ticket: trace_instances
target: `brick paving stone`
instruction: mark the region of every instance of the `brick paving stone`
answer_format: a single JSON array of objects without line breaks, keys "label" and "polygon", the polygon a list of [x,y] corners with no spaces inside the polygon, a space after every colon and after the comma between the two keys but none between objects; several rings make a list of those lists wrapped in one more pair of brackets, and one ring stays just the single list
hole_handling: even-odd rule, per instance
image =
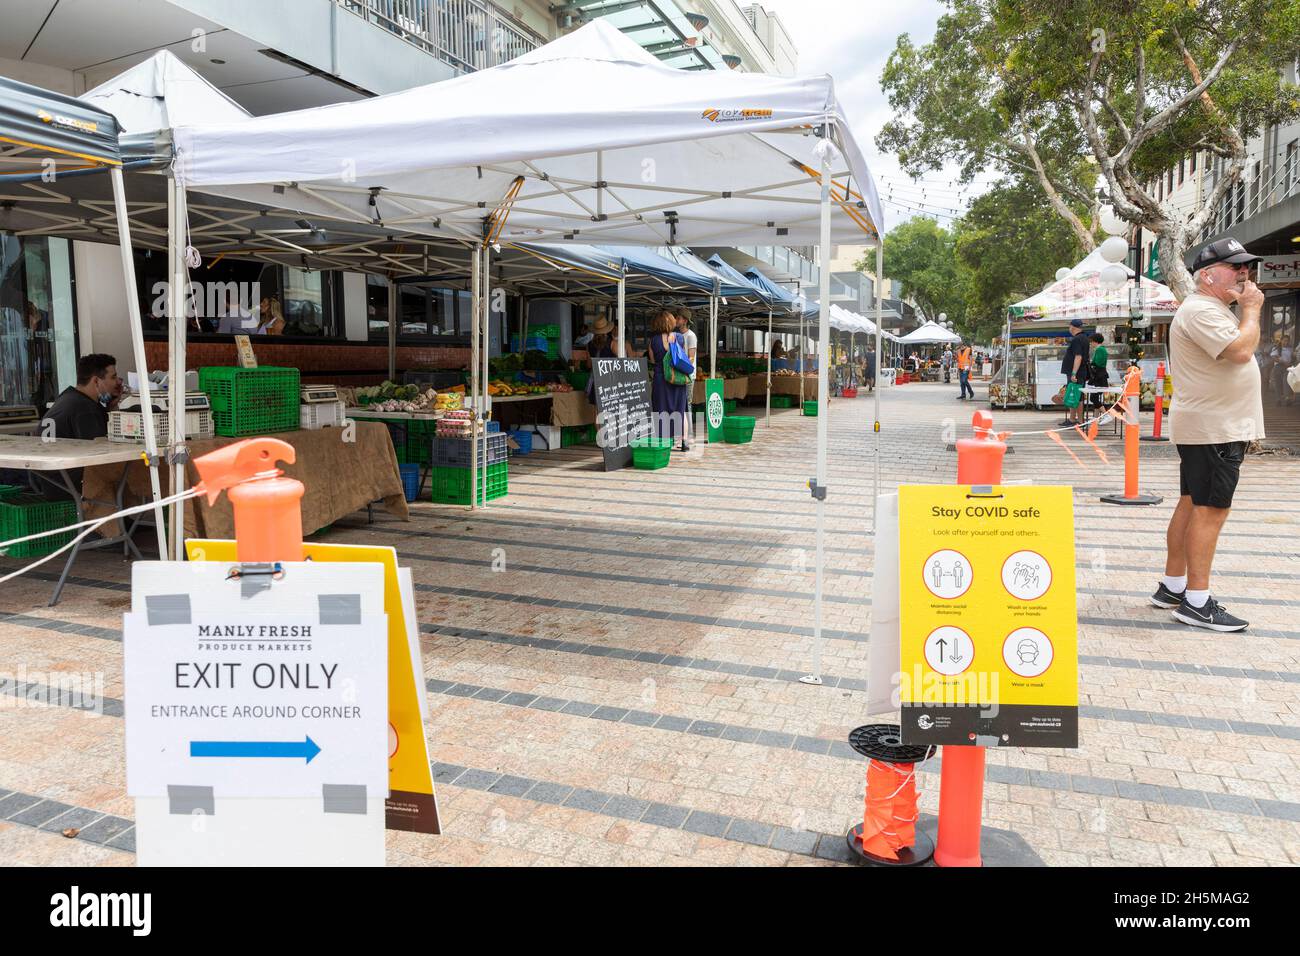
[{"label": "brick paving stone", "polygon": [[[711,446],[658,472],[587,470],[598,449],[568,448],[512,460],[510,494],[480,513],[416,502],[409,522],[362,514],[336,522],[329,541],[393,545],[413,574],[430,706],[429,740],[446,832],[442,837],[389,833],[389,860],[396,865],[836,865],[849,861],[842,833],[861,813],[863,763],[844,741],[863,713],[874,548],[868,529],[873,477],[862,404],[837,398],[827,411],[832,443],[826,548],[824,688],[797,683],[810,667],[813,516],[806,491],[815,422],[784,411],[747,446]],[[1297,522],[1281,495],[1300,478],[1300,459],[1249,456],[1216,561],[1215,594],[1253,623],[1245,635],[1212,635],[1185,629],[1146,605],[1149,569],[1159,567],[1166,518],[1177,491],[1177,463],[1162,450],[1144,451],[1143,482],[1166,497],[1165,505],[1124,515],[1095,499],[1122,479],[1120,448],[1110,441],[1112,464],[1081,473],[1060,449],[1033,436],[1014,439],[1006,478],[1075,483],[1080,595],[1081,731],[1078,751],[1016,749],[989,752],[985,823],[1011,830],[1048,864],[1102,866],[1300,864],[1300,643],[1290,584],[1300,580]],[[67,825],[81,826],[88,839],[52,842],[53,857],[69,864],[121,861],[135,844],[123,779],[121,638],[104,609],[130,595],[120,557],[91,552],[80,559],[61,605],[48,609],[49,569],[9,582],[0,600],[0,672],[92,670],[105,675],[104,716],[91,719],[63,703],[0,708],[0,819],[57,813],[36,826],[8,822],[4,843],[40,856],[35,843]],[[955,412],[950,387],[911,385],[883,393],[882,478],[887,491],[900,481],[948,480],[956,464],[942,431]],[[996,410],[997,424],[1013,431],[1043,427],[1046,415]],[[921,807],[932,813],[937,803],[937,762],[918,774]],[[648,513],[644,503],[662,496],[675,501],[672,515]],[[491,570],[496,546],[509,552],[507,571]],[[1256,571],[1264,560],[1277,572],[1265,581]]]}]

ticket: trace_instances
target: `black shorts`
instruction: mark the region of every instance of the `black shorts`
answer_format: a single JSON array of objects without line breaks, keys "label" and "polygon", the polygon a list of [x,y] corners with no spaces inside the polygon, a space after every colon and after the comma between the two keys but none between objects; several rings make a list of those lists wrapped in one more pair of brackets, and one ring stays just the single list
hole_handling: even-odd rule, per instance
[{"label": "black shorts", "polygon": [[1190,496],[1194,505],[1230,509],[1248,443],[1244,441],[1216,444],[1192,445],[1177,445],[1180,462],[1180,494]]}]

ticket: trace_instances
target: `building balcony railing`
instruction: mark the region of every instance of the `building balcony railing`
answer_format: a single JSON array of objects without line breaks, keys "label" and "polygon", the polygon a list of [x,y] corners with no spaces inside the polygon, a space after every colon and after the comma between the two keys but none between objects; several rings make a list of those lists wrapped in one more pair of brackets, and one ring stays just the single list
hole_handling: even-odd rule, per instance
[{"label": "building balcony railing", "polygon": [[1270,181],[1248,183],[1243,179],[1230,188],[1215,210],[1204,230],[1195,239],[1193,245],[1198,245],[1226,231],[1294,195],[1300,194],[1300,157],[1293,153],[1277,170]]},{"label": "building balcony railing", "polygon": [[471,72],[496,66],[544,45],[548,40],[486,0],[334,0],[344,9],[373,23],[446,62],[461,72]]}]

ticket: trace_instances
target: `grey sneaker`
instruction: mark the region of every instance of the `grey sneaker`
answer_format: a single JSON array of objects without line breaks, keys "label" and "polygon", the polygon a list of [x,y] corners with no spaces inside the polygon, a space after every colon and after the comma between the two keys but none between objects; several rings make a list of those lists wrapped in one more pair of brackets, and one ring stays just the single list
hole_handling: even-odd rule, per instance
[{"label": "grey sneaker", "polygon": [[1184,592],[1173,592],[1161,581],[1156,591],[1150,598],[1152,605],[1158,608],[1167,609],[1177,608],[1182,603]]},{"label": "grey sneaker", "polygon": [[1172,611],[1173,617],[1186,624],[1222,632],[1233,632],[1243,630],[1248,626],[1248,622],[1229,614],[1223,606],[1215,601],[1212,594],[1204,606],[1199,608],[1193,607],[1186,599],[1185,594],[1178,607]]}]

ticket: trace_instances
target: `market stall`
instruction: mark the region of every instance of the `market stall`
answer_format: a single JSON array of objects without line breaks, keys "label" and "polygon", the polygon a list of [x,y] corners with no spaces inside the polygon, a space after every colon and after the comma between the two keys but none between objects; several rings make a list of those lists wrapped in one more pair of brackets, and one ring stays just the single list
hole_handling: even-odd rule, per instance
[{"label": "market stall", "polygon": [[[603,19],[594,22],[502,66],[400,93],[232,124],[174,129],[178,204],[183,212],[185,190],[197,189],[345,221],[377,223],[395,232],[470,242],[474,309],[471,398],[477,417],[486,407],[485,268],[493,245],[522,240],[670,246],[695,243],[817,244],[822,258],[820,301],[829,301],[831,243],[869,240],[878,248],[883,215],[871,175],[827,77],[786,77],[753,73],[697,73],[670,69]],[[818,490],[814,671],[819,675],[825,498]],[[824,488],[827,476],[827,417],[819,417],[816,489]],[[173,246],[183,258],[186,217],[180,215],[172,227]],[[820,367],[826,368],[828,326],[822,313]],[[355,160],[341,179],[338,156]],[[649,164],[657,171],[652,184],[642,178]],[[828,382],[821,376],[819,398],[824,402]]]},{"label": "market stall", "polygon": [[[393,445],[387,429],[380,422],[356,421],[352,440],[345,440],[343,428],[278,432],[273,436],[294,447],[295,461],[282,466],[285,474],[303,482],[302,527],[309,534],[381,499],[388,512],[405,520],[408,510]],[[221,497],[212,505],[202,496],[185,501],[183,530],[187,538],[234,539],[233,515],[227,495]],[[147,496],[149,485],[148,471],[138,459],[126,465],[112,464],[87,468],[84,473],[84,496],[111,501],[124,467],[128,469],[127,489]],[[193,458],[243,439],[237,436],[188,440]],[[186,469],[186,486],[192,486],[199,478],[191,460]]]},{"label": "market stall", "polygon": [[[995,382],[990,382],[990,400],[995,406],[1022,405],[1051,408],[1065,381],[1060,364],[1072,320],[1081,319],[1089,330],[1170,322],[1178,304],[1170,288],[1145,276],[1138,276],[1123,263],[1109,263],[1098,248],[1041,292],[1009,307],[1004,342],[1009,354]],[[1110,382],[1121,382],[1132,359],[1142,368],[1143,401],[1153,405],[1157,367],[1169,360],[1164,343],[1143,343],[1140,356],[1126,342],[1106,342]],[[1102,276],[1105,269],[1122,270],[1126,280],[1109,285]]]}]

